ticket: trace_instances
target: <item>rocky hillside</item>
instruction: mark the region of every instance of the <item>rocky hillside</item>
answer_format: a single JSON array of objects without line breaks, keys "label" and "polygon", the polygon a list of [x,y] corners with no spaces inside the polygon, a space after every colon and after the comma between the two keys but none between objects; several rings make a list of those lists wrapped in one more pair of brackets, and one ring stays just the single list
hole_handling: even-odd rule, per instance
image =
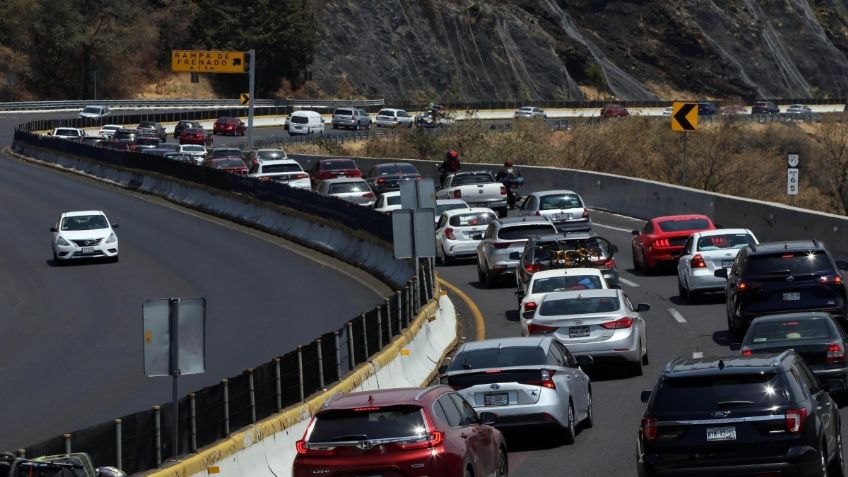
[{"label": "rocky hillside", "polygon": [[848,97],[848,15],[841,0],[442,0],[322,0],[318,13],[321,42],[310,70],[317,86],[331,96],[356,94],[399,100],[491,100],[596,99],[591,91],[631,100],[674,97],[811,98]]}]

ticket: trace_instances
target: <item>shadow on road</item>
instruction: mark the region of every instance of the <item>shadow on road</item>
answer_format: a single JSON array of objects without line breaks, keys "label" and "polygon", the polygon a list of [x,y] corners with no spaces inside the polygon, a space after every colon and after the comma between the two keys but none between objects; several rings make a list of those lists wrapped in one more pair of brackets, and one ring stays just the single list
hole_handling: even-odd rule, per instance
[{"label": "shadow on road", "polygon": [[621,362],[613,364],[609,363],[599,364],[594,364],[590,366],[583,367],[584,371],[588,374],[592,382],[605,381],[624,379],[628,379],[633,377],[633,373],[632,369],[628,363]]},{"label": "shadow on road", "polygon": [[[522,428],[502,429],[506,440],[509,452],[524,452],[538,450],[554,449],[564,445],[561,429],[552,426],[547,428]],[[578,426],[578,439],[582,429]]]},{"label": "shadow on road", "polygon": [[504,312],[504,314],[507,320],[511,322],[519,322],[520,320],[520,315],[518,310],[516,309],[512,309]]},{"label": "shadow on road", "polygon": [[729,330],[720,330],[714,332],[712,336],[713,341],[717,344],[724,347],[724,346],[728,347],[731,351],[736,351],[740,349],[740,343],[734,343],[730,336]]}]

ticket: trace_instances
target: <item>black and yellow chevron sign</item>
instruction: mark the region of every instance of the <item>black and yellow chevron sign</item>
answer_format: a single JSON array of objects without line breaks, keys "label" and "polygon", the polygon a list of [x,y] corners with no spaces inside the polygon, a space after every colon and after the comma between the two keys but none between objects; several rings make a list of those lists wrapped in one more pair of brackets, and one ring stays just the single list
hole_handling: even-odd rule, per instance
[{"label": "black and yellow chevron sign", "polygon": [[672,130],[681,132],[698,130],[698,103],[674,102],[672,107],[671,122]]},{"label": "black and yellow chevron sign", "polygon": [[240,105],[245,106],[250,104],[250,97],[249,93],[241,93],[240,96]]}]

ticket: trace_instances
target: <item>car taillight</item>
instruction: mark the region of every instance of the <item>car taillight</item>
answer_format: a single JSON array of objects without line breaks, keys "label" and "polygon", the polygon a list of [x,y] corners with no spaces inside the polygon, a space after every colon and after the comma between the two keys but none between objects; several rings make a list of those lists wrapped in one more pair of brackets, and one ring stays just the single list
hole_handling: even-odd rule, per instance
[{"label": "car taillight", "polygon": [[453,198],[458,199],[462,197],[462,193],[461,190],[457,189],[458,190],[454,190],[453,194]]},{"label": "car taillight", "polygon": [[326,171],[321,171],[319,175],[319,178],[322,179],[327,179],[335,177],[335,173],[334,172]]},{"label": "car taillight", "polygon": [[444,439],[444,434],[440,431],[434,431],[430,432],[427,440],[423,441],[416,442],[410,443],[400,443],[398,446],[402,449],[406,450],[424,448],[428,448],[437,447],[443,443]]},{"label": "car taillight", "polygon": [[700,254],[696,254],[691,260],[690,264],[691,268],[706,268],[706,266],[705,262],[703,258]]},{"label": "car taillight", "polygon": [[529,273],[534,273],[535,269],[536,271],[536,266],[533,264],[529,264],[524,266],[525,270]]},{"label": "car taillight", "polygon": [[624,317],[617,320],[611,322],[601,323],[600,325],[602,328],[615,330],[616,329],[622,329],[629,328],[632,326],[634,319],[630,317]]},{"label": "car taillight", "polygon": [[[524,304],[525,312],[531,312],[536,310],[537,309],[537,305],[535,302],[531,301]],[[535,325],[531,325],[529,326],[533,326]]]},{"label": "car taillight", "polygon": [[500,195],[505,196],[507,195],[507,191],[506,187],[502,185],[500,188]]},{"label": "car taillight", "polygon": [[648,441],[652,441],[656,440],[657,436],[657,422],[655,418],[643,417],[641,421],[642,435],[644,440]]},{"label": "car taillight", "polygon": [[790,409],[786,411],[786,430],[790,433],[797,433],[801,432],[803,425],[808,413],[806,408],[800,408],[796,409]]},{"label": "car taillight", "polygon": [[297,179],[305,179],[309,177],[308,174],[302,173],[300,174],[295,175],[296,180]]},{"label": "car taillight", "polygon": [[751,349],[746,347],[742,347],[741,352],[742,355],[745,356],[750,356],[753,354]]},{"label": "car taillight", "polygon": [[826,284],[840,285],[842,284],[842,280],[841,276],[837,275],[833,276],[828,276],[827,275],[819,277],[818,281],[821,283]]},{"label": "car taillight", "polygon": [[557,330],[557,327],[552,326],[548,326],[536,324],[528,324],[528,333],[531,335],[550,334]]},{"label": "car taillight", "polygon": [[446,237],[451,240],[456,240],[454,233],[454,230],[451,228],[446,228],[444,232]]},{"label": "car taillight", "polygon": [[829,345],[827,351],[826,363],[829,364],[837,363],[837,362],[841,363],[846,361],[846,357],[843,346],[840,342],[834,342]]},{"label": "car taillight", "polygon": [[320,456],[330,456],[334,454],[336,449],[335,447],[326,448],[320,449],[311,449],[308,445],[307,440],[298,440],[296,443],[296,447],[297,453],[301,455]]},{"label": "car taillight", "polygon": [[555,372],[554,370],[548,370],[544,369],[540,371],[542,372],[541,379],[541,386],[547,388],[552,389],[556,389],[556,386],[552,379]]},{"label": "car taillight", "polygon": [[654,241],[653,246],[656,247],[669,247],[671,242],[667,239],[658,239]]},{"label": "car taillight", "polygon": [[611,269],[615,268],[615,262],[613,258],[609,258],[611,259],[603,260],[603,259],[593,262],[596,267],[607,269]]},{"label": "car taillight", "polygon": [[420,180],[423,178],[419,175],[417,176],[416,176],[415,180],[418,181],[416,180]]},{"label": "car taillight", "polygon": [[589,210],[584,208],[584,210],[582,216],[584,218],[588,219],[590,217],[590,213]]},{"label": "car taillight", "polygon": [[747,283],[741,281],[737,283],[737,288],[739,292],[743,292],[749,289],[749,287]]},{"label": "car taillight", "polygon": [[360,177],[362,176],[362,172],[358,169],[348,173],[349,176],[356,177]]},{"label": "car taillight", "polygon": [[511,244],[512,246],[512,242],[495,242],[494,244],[493,242],[493,247],[497,249],[503,249],[508,248]]},{"label": "car taillight", "polygon": [[376,184],[381,185],[385,184],[385,178],[381,177],[376,180]]},{"label": "car taillight", "polygon": [[364,198],[374,198],[375,196],[373,192],[366,192],[368,193],[363,193],[362,196]]}]

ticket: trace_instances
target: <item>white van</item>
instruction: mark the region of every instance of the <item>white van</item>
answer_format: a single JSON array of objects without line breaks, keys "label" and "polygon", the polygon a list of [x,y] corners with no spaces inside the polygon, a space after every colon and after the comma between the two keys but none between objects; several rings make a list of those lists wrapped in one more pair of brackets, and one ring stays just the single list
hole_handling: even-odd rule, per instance
[{"label": "white van", "polygon": [[288,130],[290,135],[303,134],[322,134],[324,130],[324,123],[320,114],[314,111],[297,111],[292,113],[290,118],[288,120]]}]

